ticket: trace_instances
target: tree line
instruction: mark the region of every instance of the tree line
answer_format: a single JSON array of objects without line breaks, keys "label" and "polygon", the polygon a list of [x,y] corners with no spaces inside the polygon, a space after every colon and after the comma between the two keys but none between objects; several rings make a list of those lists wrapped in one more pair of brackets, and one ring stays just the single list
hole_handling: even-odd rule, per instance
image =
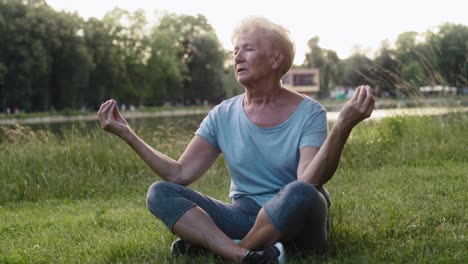
[{"label": "tree line", "polygon": [[364,52],[357,50],[348,58],[341,60],[333,50],[324,49],[319,46],[319,37],[314,37],[309,40],[308,44],[310,51],[306,56],[304,63],[301,67],[320,68],[320,92],[322,96],[327,96],[330,90],[338,86],[353,87],[364,83],[376,88],[377,95],[398,97],[420,95],[419,86],[434,86],[438,85],[456,87],[460,94],[463,87],[468,87],[468,26],[447,23],[438,27],[438,32],[429,31],[422,33],[412,31],[400,34],[393,45],[387,40],[382,41],[380,48],[372,59],[366,56]]},{"label": "tree line", "polygon": [[161,17],[156,25],[149,27],[148,22],[143,10],[132,12],[117,8],[107,13],[103,19],[90,18],[86,21],[75,13],[56,12],[42,0],[1,0],[0,5],[0,99],[2,108],[15,106],[28,111],[39,111],[70,108],[77,109],[82,107],[95,108],[106,99],[115,98],[128,104],[143,105],[154,105],[168,101],[181,104],[188,103],[192,104],[200,100],[216,100],[227,94],[223,86],[226,52],[220,45],[214,30],[203,15],[194,16],[167,14]]},{"label": "tree line", "polygon": [[[57,12],[43,0],[0,0],[0,106],[3,112],[7,107],[17,107],[26,111],[43,111],[86,108],[96,109],[100,103],[109,98],[115,98],[121,102],[138,105],[160,105],[168,102],[172,104],[195,104],[208,100],[214,103],[242,92],[233,75],[232,64],[232,52],[223,49],[212,27],[203,15],[194,16],[170,14],[161,15],[155,25],[150,25],[143,10],[132,12],[117,8],[107,13],[102,19],[92,18],[85,20],[76,13]],[[335,86],[354,86],[360,84],[370,84],[389,95],[396,96],[398,91],[409,93],[417,86],[431,84],[446,84],[458,87],[467,86],[468,28],[462,25],[447,24],[440,27],[439,33],[428,32],[421,42],[419,33],[407,32],[400,35],[395,46],[391,48],[388,42],[384,43],[375,58],[371,59],[361,52],[357,52],[348,58],[341,60],[334,51],[319,47],[319,37],[312,37],[308,43],[310,49],[303,64],[296,67],[312,67],[321,69],[321,96],[326,97]]]}]

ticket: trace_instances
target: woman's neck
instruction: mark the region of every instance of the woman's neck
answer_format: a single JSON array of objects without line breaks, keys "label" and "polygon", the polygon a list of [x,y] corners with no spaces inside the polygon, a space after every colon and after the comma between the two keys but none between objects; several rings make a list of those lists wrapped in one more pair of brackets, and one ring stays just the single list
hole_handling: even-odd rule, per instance
[{"label": "woman's neck", "polygon": [[281,96],[283,92],[283,87],[282,89],[280,82],[275,85],[256,86],[254,89],[246,88],[245,91],[244,102],[244,106],[262,105],[269,104],[279,101],[278,100]]}]

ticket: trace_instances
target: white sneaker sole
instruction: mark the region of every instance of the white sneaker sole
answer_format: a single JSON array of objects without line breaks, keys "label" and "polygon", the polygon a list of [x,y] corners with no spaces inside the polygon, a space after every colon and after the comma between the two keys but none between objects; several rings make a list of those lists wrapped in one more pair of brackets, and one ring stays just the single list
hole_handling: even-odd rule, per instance
[{"label": "white sneaker sole", "polygon": [[[285,264],[286,262],[286,253],[283,244],[280,242],[278,242],[273,246],[277,247],[280,252],[280,256],[278,258],[278,264]],[[236,243],[240,243],[240,240],[236,239],[232,240]]]},{"label": "white sneaker sole", "polygon": [[281,264],[285,264],[286,262],[286,254],[283,244],[281,242],[277,242],[274,246],[278,248],[280,252],[280,256],[278,258],[278,263]]}]

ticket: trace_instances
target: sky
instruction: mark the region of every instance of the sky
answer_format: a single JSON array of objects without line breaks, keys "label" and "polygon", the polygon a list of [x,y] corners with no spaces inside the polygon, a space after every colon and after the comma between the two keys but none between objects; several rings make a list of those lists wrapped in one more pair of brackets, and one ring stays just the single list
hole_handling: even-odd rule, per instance
[{"label": "sky", "polygon": [[262,16],[289,29],[296,44],[296,64],[302,64],[308,50],[307,41],[314,36],[320,36],[319,44],[322,48],[335,50],[340,58],[345,58],[352,54],[357,48],[372,56],[379,48],[383,40],[388,40],[393,44],[399,34],[408,31],[425,32],[429,30],[435,31],[442,24],[447,22],[468,25],[468,1],[462,0],[395,0],[391,1],[369,0],[289,0],[285,1],[267,0],[241,0],[233,1],[211,0],[74,0],[45,0],[57,11],[77,12],[83,18],[95,17],[101,19],[105,13],[117,7],[132,11],[143,9],[150,21],[155,18],[155,12],[165,12],[190,15],[203,14],[214,28],[221,43],[227,49],[232,49],[231,34],[234,27],[244,18],[251,16]]}]

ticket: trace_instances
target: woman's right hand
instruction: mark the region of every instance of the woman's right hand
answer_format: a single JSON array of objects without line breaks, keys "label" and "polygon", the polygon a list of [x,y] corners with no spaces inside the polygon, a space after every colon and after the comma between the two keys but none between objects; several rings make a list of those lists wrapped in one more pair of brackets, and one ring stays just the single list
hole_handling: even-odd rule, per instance
[{"label": "woman's right hand", "polygon": [[118,110],[117,103],[114,99],[110,99],[102,104],[97,114],[99,118],[101,128],[108,132],[109,132],[123,138],[127,133],[131,130],[126,120],[122,116]]}]

